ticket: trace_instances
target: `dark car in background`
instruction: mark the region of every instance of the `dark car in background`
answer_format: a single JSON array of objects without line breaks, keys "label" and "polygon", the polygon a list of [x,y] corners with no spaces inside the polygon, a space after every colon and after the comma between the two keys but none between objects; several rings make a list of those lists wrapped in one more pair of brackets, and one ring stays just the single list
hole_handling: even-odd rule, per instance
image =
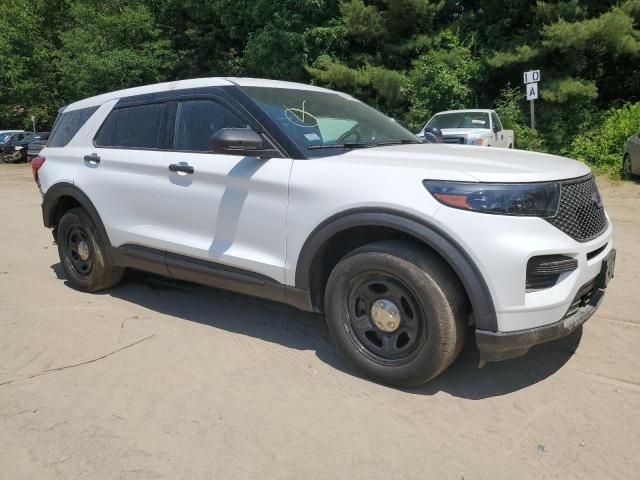
[{"label": "dark car in background", "polygon": [[24,162],[28,160],[28,147],[30,143],[39,141],[48,138],[49,132],[34,132],[30,133],[26,133],[18,134],[4,143],[0,148],[5,162],[11,163]]},{"label": "dark car in background", "polygon": [[48,141],[49,137],[49,132],[43,132],[39,139],[35,139],[28,143],[27,152],[27,161],[31,161],[35,156],[39,155],[40,151],[45,147]]},{"label": "dark car in background", "polygon": [[18,141],[23,139],[27,134],[27,133],[21,130],[0,130],[0,163],[3,163],[7,160],[4,154],[5,148],[13,144],[14,141]]},{"label": "dark car in background", "polygon": [[640,175],[640,131],[638,133],[629,138],[624,148],[622,174],[624,178],[629,178]]}]

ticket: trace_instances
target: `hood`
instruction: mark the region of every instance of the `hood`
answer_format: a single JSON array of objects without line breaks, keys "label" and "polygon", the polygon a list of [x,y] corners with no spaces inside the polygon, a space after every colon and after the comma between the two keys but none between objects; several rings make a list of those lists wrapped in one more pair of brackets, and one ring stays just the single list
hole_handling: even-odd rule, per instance
[{"label": "hood", "polygon": [[464,181],[499,182],[532,182],[561,180],[580,177],[590,173],[590,169],[582,163],[563,157],[520,150],[441,144],[410,144],[404,145],[359,149],[324,159],[352,163],[359,163],[372,166],[405,168],[419,170],[419,174],[426,179]]},{"label": "hood", "polygon": [[490,129],[478,128],[450,128],[446,129],[441,129],[444,136],[457,136],[464,135],[464,136],[485,134],[490,131]]}]

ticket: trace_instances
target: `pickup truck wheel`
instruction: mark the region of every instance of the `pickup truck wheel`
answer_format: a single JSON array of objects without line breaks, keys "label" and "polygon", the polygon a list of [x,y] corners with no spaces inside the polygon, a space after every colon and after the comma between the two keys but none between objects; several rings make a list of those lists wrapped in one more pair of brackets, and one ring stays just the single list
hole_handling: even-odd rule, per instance
[{"label": "pickup truck wheel", "polygon": [[425,383],[439,374],[453,362],[461,350],[466,333],[467,303],[462,286],[454,273],[440,258],[430,255],[418,245],[407,242],[385,241],[367,245],[352,252],[339,262],[330,275],[325,294],[325,310],[330,333],[338,352],[365,374],[377,381],[399,387],[410,387]]},{"label": "pickup truck wheel", "polygon": [[96,226],[83,208],[74,208],[65,213],[62,217],[57,228],[57,240],[59,256],[68,278],[73,287],[83,291],[93,292],[112,287],[120,281],[124,272],[123,268],[112,266],[107,258],[105,248],[101,241]]}]

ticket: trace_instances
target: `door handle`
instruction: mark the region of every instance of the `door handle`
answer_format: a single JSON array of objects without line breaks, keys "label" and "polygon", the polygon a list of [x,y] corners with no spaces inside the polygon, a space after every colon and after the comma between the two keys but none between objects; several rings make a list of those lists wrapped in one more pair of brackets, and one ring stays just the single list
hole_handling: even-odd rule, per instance
[{"label": "door handle", "polygon": [[186,164],[170,164],[169,167],[169,171],[174,172],[181,172],[189,174],[193,174],[194,172],[194,167]]},{"label": "door handle", "polygon": [[100,162],[100,158],[96,153],[92,153],[94,154],[84,156],[84,161],[87,162],[94,164],[99,164]]}]

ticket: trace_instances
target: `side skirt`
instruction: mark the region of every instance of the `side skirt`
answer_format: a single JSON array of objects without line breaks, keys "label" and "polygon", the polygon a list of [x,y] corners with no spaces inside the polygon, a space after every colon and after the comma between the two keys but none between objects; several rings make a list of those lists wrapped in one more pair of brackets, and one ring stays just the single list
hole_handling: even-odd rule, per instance
[{"label": "side skirt", "polygon": [[203,260],[135,245],[124,245],[120,247],[108,247],[108,253],[115,265],[154,273],[164,276],[192,282],[288,304],[304,311],[313,311],[308,291],[282,284],[268,277],[256,273]]}]

